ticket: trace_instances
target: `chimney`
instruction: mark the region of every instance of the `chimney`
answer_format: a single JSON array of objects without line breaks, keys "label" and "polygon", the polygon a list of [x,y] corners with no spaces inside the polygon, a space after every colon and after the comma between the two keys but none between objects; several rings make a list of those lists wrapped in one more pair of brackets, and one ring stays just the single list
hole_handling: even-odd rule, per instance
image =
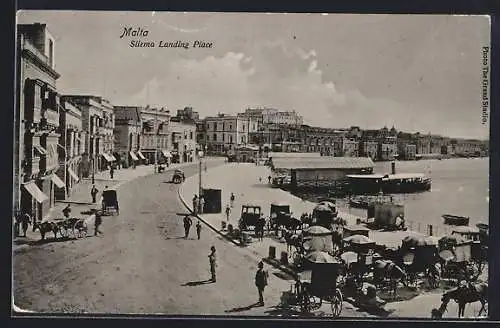
[{"label": "chimney", "polygon": [[392,161],[391,164],[391,174],[394,174],[392,175],[396,174],[396,165],[395,161]]}]

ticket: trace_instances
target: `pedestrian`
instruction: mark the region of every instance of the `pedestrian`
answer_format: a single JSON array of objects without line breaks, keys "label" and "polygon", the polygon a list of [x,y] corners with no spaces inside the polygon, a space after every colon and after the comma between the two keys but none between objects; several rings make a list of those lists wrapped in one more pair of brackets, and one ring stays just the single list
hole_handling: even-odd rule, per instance
[{"label": "pedestrian", "polygon": [[259,298],[258,303],[260,306],[264,306],[264,304],[263,293],[265,288],[268,284],[268,273],[263,268],[263,263],[261,260],[258,265],[258,269],[255,276],[255,284],[258,290],[258,294]]},{"label": "pedestrian", "polygon": [[201,236],[201,229],[202,227],[200,222],[199,219],[196,225],[196,229],[198,240],[200,240]]},{"label": "pedestrian", "polygon": [[259,177],[259,183],[262,183],[262,177]]},{"label": "pedestrian", "polygon": [[204,167],[205,174],[207,171],[207,165],[205,162]]},{"label": "pedestrian", "polygon": [[114,175],[114,169],[115,171],[114,166],[115,165],[110,165],[110,176],[111,180],[113,179]]},{"label": "pedestrian", "polygon": [[96,197],[99,191],[98,190],[95,186],[95,183],[92,187],[91,191],[90,191],[92,199],[92,203],[96,203]]},{"label": "pedestrian", "polygon": [[26,235],[29,225],[31,222],[31,217],[28,213],[24,213],[21,220],[21,224],[23,232],[23,237],[26,237]]},{"label": "pedestrian", "polygon": [[271,184],[271,181],[272,177],[270,176],[268,176],[268,183]]},{"label": "pedestrian", "polygon": [[229,221],[231,209],[229,205],[226,205],[225,214],[226,212],[226,221],[230,222]]},{"label": "pedestrian", "polygon": [[199,198],[199,214],[203,214],[204,210],[204,208],[205,200],[203,195],[202,194]]},{"label": "pedestrian", "polygon": [[187,239],[189,236],[190,228],[192,224],[192,221],[189,215],[187,215],[184,217],[184,221],[185,237],[183,238]]},{"label": "pedestrian", "polygon": [[103,235],[103,232],[99,230],[99,228],[102,223],[102,218],[101,213],[97,210],[94,209],[95,220],[94,221],[95,232],[94,235],[96,236],[99,234]]},{"label": "pedestrian", "polygon": [[71,208],[69,203],[62,211],[64,216],[67,218],[69,218],[71,213]]},{"label": "pedestrian", "polygon": [[234,193],[231,193],[230,200],[230,205],[232,209],[234,206],[235,197]]},{"label": "pedestrian", "polygon": [[192,200],[192,206],[193,204],[192,208],[193,214],[196,215],[198,211],[198,196],[195,194]]},{"label": "pedestrian", "polygon": [[15,237],[19,237],[20,235],[20,227],[22,220],[22,216],[20,212],[18,211],[16,211],[14,215],[15,222],[14,225],[14,235]]},{"label": "pedestrian", "polygon": [[212,282],[216,282],[216,269],[217,265],[216,260],[216,251],[215,246],[211,246],[211,252],[208,257],[209,259],[210,268],[211,276],[211,280]]}]

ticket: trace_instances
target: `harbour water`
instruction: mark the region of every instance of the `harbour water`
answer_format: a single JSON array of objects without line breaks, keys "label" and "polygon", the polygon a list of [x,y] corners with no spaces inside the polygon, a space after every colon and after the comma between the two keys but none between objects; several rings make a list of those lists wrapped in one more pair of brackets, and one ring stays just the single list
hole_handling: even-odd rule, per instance
[{"label": "harbour water", "polygon": [[[436,226],[443,225],[442,214],[450,214],[470,217],[470,226],[475,226],[476,223],[488,223],[489,214],[489,158],[458,158],[454,159],[409,161],[396,161],[396,173],[422,173],[432,178],[432,186],[431,191],[422,193],[399,195],[394,196],[395,201],[403,203],[405,207],[405,217],[408,222],[413,222],[415,230],[424,230],[427,225],[431,224]],[[376,162],[374,173],[389,173],[391,169],[391,162]],[[366,210],[350,208],[351,213],[366,217]],[[417,229],[416,224],[421,225],[421,229]]]}]

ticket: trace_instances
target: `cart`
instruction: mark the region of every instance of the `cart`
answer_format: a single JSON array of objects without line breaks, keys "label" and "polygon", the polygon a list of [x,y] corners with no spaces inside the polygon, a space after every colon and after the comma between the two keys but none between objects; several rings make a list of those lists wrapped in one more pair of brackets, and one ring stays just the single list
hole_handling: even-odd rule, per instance
[{"label": "cart", "polygon": [[283,217],[291,212],[290,210],[290,206],[289,204],[281,203],[271,203],[270,210],[270,219],[269,221],[270,229],[279,227],[280,226],[285,224],[281,223],[284,221]]},{"label": "cart", "polygon": [[185,175],[183,171],[179,169],[175,169],[172,178],[172,182],[176,184],[179,184],[185,181]]},{"label": "cart", "polygon": [[[302,312],[309,313],[320,308],[324,301],[330,303],[331,310],[334,317],[338,317],[341,313],[342,309],[343,297],[338,281],[340,277],[340,273],[342,264],[330,256],[331,259],[326,262],[313,262],[311,266],[311,273],[310,278],[301,276],[298,277],[296,283],[296,290],[297,300]],[[328,254],[321,252],[314,252],[320,255],[324,255],[327,259]],[[308,259],[312,258],[308,255]]]},{"label": "cart", "polygon": [[241,216],[239,222],[239,227],[240,231],[247,230],[249,226],[256,227],[261,217],[261,207],[257,205],[248,204],[246,205],[242,205]]},{"label": "cart", "polygon": [[102,193],[102,201],[101,199],[102,207],[102,214],[105,215],[112,215],[116,214],[119,215],[119,207],[117,195],[117,191],[113,189],[107,189],[109,190],[104,190]]}]

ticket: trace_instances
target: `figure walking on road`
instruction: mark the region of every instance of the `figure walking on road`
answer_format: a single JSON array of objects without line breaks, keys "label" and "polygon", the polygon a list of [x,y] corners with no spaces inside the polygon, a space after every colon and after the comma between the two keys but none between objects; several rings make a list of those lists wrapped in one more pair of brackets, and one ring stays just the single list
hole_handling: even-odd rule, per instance
[{"label": "figure walking on road", "polygon": [[201,236],[201,231],[202,227],[200,221],[198,221],[196,225],[196,229],[197,235],[198,240],[200,240]]},{"label": "figure walking on road", "polygon": [[21,225],[23,233],[23,237],[26,237],[26,235],[29,225],[31,222],[31,217],[28,213],[24,213],[21,219]]},{"label": "figure walking on road", "polygon": [[199,209],[198,213],[203,215],[204,209],[205,200],[203,195],[202,194],[199,198]]},{"label": "figure walking on road", "polygon": [[96,203],[96,198],[99,191],[98,190],[95,186],[96,185],[93,185],[91,191],[90,190],[92,201],[92,203]]},{"label": "figure walking on road", "polygon": [[268,183],[271,184],[271,181],[272,177],[270,176],[268,176]]},{"label": "figure walking on road", "polygon": [[216,251],[215,246],[211,246],[211,252],[208,257],[209,257],[210,270],[211,274],[211,280],[212,282],[216,282],[216,266],[217,268],[216,259]]},{"label": "figure walking on road", "polygon": [[264,290],[268,283],[268,273],[263,268],[263,263],[261,260],[258,265],[258,269],[255,276],[255,284],[258,290],[258,292],[259,298],[258,303],[260,306],[264,306],[264,301],[263,294]]},{"label": "figure walking on road", "polygon": [[185,237],[183,238],[187,239],[189,236],[190,228],[192,224],[192,221],[189,215],[187,215],[184,217],[184,221]]},{"label": "figure walking on road", "polygon": [[193,208],[193,214],[196,215],[197,215],[198,211],[198,207],[199,205],[198,200],[198,196],[195,194],[192,200],[192,206],[193,204],[192,210]]},{"label": "figure walking on road", "polygon": [[232,209],[234,206],[235,197],[234,193],[231,193],[230,200],[230,205]]},{"label": "figure walking on road", "polygon": [[114,175],[114,169],[115,171],[114,166],[115,165],[110,165],[110,176],[111,180],[113,179]]},{"label": "figure walking on road", "polygon": [[226,215],[226,221],[230,222],[229,221],[231,211],[231,209],[229,205],[226,205],[225,213]]},{"label": "figure walking on road", "polygon": [[103,232],[99,230],[99,228],[102,223],[102,218],[101,214],[98,210],[94,210],[95,219],[94,222],[94,227],[95,229],[94,236],[96,236],[99,234],[103,235]]}]

